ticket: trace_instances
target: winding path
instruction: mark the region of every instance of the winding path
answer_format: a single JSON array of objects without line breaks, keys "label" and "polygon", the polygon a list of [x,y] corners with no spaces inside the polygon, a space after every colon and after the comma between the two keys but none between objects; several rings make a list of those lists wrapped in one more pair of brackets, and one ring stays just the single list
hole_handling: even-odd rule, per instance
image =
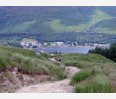
[{"label": "winding path", "polygon": [[16,93],[72,93],[73,91],[73,86],[70,85],[70,80],[72,76],[76,73],[80,71],[81,70],[75,67],[69,66],[65,68],[65,72],[67,73],[68,77],[67,79],[59,81],[49,82],[35,85],[24,87],[20,89],[17,90]]}]

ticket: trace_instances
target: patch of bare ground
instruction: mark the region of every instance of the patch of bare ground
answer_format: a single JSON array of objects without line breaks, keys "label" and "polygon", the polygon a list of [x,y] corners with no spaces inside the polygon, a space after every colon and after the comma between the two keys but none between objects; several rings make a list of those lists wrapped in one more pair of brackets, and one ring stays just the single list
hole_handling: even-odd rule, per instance
[{"label": "patch of bare ground", "polygon": [[17,73],[16,74],[10,71],[5,71],[7,72],[1,72],[0,75],[0,92],[6,92],[4,93],[9,92],[15,92],[16,90],[25,86],[30,86],[28,85],[36,84],[46,81],[51,80],[50,76],[46,75],[31,75],[27,74]]},{"label": "patch of bare ground", "polygon": [[75,67],[69,66],[65,68],[65,72],[67,73],[68,77],[68,78],[64,80],[51,82],[47,82],[35,85],[33,85],[25,87],[22,88],[17,90],[16,93],[72,93],[73,91],[73,86],[70,85],[70,78],[76,73],[80,71],[81,70]]}]

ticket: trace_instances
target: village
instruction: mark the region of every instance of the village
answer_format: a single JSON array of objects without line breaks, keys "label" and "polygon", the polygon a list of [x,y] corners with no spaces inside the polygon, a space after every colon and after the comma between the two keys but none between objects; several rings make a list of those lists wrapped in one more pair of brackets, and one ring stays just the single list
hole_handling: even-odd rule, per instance
[{"label": "village", "polygon": [[27,48],[31,49],[41,47],[54,46],[67,46],[71,47],[84,46],[91,46],[96,47],[107,48],[111,45],[109,44],[105,44],[91,43],[85,43],[84,45],[80,45],[75,41],[76,42],[69,44],[71,43],[57,42],[41,42],[43,43],[36,41],[38,40],[34,39],[25,38],[20,42],[22,43],[20,43],[23,48]]}]

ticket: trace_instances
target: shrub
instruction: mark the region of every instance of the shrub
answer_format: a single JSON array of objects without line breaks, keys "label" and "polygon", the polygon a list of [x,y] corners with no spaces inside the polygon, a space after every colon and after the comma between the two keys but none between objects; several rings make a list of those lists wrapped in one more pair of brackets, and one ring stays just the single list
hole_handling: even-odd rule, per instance
[{"label": "shrub", "polygon": [[108,48],[101,48],[97,47],[94,49],[89,51],[89,53],[98,54],[100,54],[116,62],[116,44],[110,44],[112,45]]}]

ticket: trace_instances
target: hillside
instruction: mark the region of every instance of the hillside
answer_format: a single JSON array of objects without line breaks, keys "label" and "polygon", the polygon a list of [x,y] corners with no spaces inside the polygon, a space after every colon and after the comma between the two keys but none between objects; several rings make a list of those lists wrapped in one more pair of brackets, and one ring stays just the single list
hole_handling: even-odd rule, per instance
[{"label": "hillside", "polygon": [[86,7],[82,6],[72,7],[73,6],[67,7],[69,6],[64,7],[62,6],[58,7],[52,6],[35,6],[30,7],[32,6],[23,7],[25,6],[16,7],[10,6],[12,7],[0,7],[0,44],[5,45],[9,45],[16,46],[20,47],[20,46],[19,42],[24,38],[32,38],[37,39],[39,42],[48,41],[46,42],[63,41],[63,42],[72,41],[70,42],[76,41],[80,44],[87,43],[110,43],[115,42],[116,36],[116,7],[109,7],[111,6],[103,7],[104,6],[98,7],[94,7],[90,6]]},{"label": "hillside", "polygon": [[62,54],[57,56],[59,57],[64,61],[62,61],[67,67],[69,66],[73,66],[78,68],[82,70],[80,72],[75,74],[72,78],[71,82],[69,83],[74,86],[75,86],[74,91],[74,92],[79,93],[111,93],[116,92],[116,74],[115,76],[116,68],[116,63],[115,63],[108,59],[100,55],[96,54],[85,54],[87,55],[79,54]]},{"label": "hillside", "polygon": [[[92,26],[100,22],[101,22],[101,25],[94,28],[98,28],[95,30],[97,31],[99,27],[99,32],[111,34],[115,34],[114,30],[111,28],[115,28],[116,15],[115,12],[116,12],[116,8],[114,7],[0,7],[0,24],[0,33],[10,33],[8,32],[15,33],[25,32],[30,33],[44,33],[69,32],[80,32],[86,30],[87,30]],[[107,23],[112,24],[113,24],[114,27],[106,25]],[[104,30],[107,29],[107,31]],[[112,21],[113,20],[115,21]]]},{"label": "hillside", "polygon": [[[18,89],[26,86],[38,84],[42,87],[41,83],[44,82],[44,84],[48,83],[55,86],[60,90],[60,87],[62,88],[68,87],[68,90],[73,90],[73,91],[69,91],[65,90],[67,92],[116,92],[116,74],[115,76],[116,68],[116,63],[100,55],[96,54],[57,54],[54,56],[52,56],[45,54],[37,54],[32,51],[24,49],[19,48],[11,47],[0,46],[0,92],[14,92]],[[71,75],[71,82],[69,82],[70,80],[65,79],[67,76],[66,71],[63,69],[67,69],[70,74],[75,73],[70,71],[70,67],[71,68],[75,70],[79,72],[72,77]],[[61,59],[61,61],[57,62],[50,61],[50,57],[52,59],[53,57],[56,59]],[[55,84],[62,84],[63,82],[63,86],[53,85]],[[56,92],[55,89],[51,89],[53,92]],[[73,88],[69,86],[73,86],[75,87],[74,91]],[[35,86],[32,90],[34,91]],[[65,84],[65,80],[66,82],[66,87]],[[55,83],[51,82],[55,81]],[[40,90],[42,89],[38,89],[38,91]],[[46,89],[49,91],[50,89]],[[71,67],[76,67],[74,68]],[[60,81],[57,80],[62,80]],[[51,85],[50,88],[52,87]]]},{"label": "hillside", "polygon": [[64,79],[66,77],[64,71],[63,73],[63,69],[57,64],[55,64],[49,61],[48,59],[48,55],[44,54],[39,54],[38,56],[35,52],[24,49],[11,47],[0,46],[0,92],[12,92],[16,89],[22,86],[38,83],[42,82],[42,81]]}]

